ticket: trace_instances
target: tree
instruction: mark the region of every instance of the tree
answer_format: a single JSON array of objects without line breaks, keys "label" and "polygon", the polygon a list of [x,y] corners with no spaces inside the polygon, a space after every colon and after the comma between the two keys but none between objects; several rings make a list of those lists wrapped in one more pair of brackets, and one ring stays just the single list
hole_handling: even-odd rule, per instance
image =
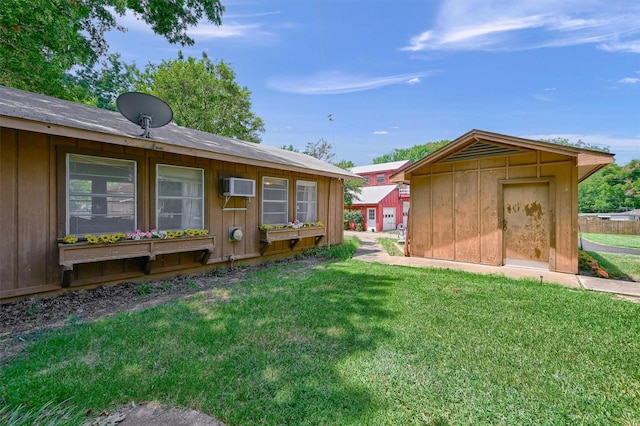
[{"label": "tree", "polygon": [[199,61],[192,57],[185,59],[180,55],[176,60],[163,60],[159,65],[149,64],[136,83],[137,90],[151,94],[162,99],[170,105],[174,112],[174,122],[179,125],[246,141],[261,143],[260,134],[264,132],[264,121],[251,112],[250,90],[236,84],[234,71],[223,61],[214,63],[204,55]]},{"label": "tree", "polygon": [[332,144],[331,144],[322,138],[314,143],[308,142],[303,153],[332,164],[335,155]]},{"label": "tree", "polygon": [[141,0],[4,0],[0,12],[0,84],[71,100],[76,100],[86,94],[82,87],[77,89],[69,75],[73,69],[93,66],[108,50],[105,34],[114,29],[127,30],[117,24],[117,17],[122,16],[129,11],[151,26],[155,33],[164,37],[170,42],[191,45],[195,42],[186,32],[188,28],[194,26],[204,18],[219,26],[224,8],[218,0],[162,1],[152,2]]},{"label": "tree", "polygon": [[[325,140],[322,138],[316,142],[308,142],[303,152],[302,153],[332,164],[335,155],[332,144]],[[282,149],[294,152],[302,152],[290,144],[288,146],[286,145],[281,146],[281,150]],[[341,161],[344,162],[345,160]]]},{"label": "tree", "polygon": [[542,139],[542,141],[553,143],[561,145],[570,146],[579,148],[599,151],[604,152],[610,152],[609,148],[605,146],[604,147],[596,145],[584,143],[581,139],[576,142],[571,142],[566,138],[553,138],[551,139]]},{"label": "tree", "polygon": [[[357,196],[362,193],[361,187],[363,184],[363,182],[358,180],[345,179],[344,184],[344,204],[348,206],[352,206],[354,200],[358,200],[361,199]],[[336,166],[346,170],[352,169],[355,165],[352,161],[348,160],[343,160],[335,164]]]},{"label": "tree", "polygon": [[628,164],[621,167],[614,163],[607,166],[579,184],[579,212],[584,213],[604,213],[625,211],[640,208],[640,160],[633,160]]},{"label": "tree", "polygon": [[[303,153],[327,162],[331,163],[335,155],[332,144],[331,144],[322,138],[316,142],[308,142]],[[349,206],[353,205],[353,201],[359,199],[358,196],[361,192],[362,181],[345,179],[344,184],[344,201],[345,205]],[[345,170],[348,170],[356,166],[351,160],[342,160],[332,164]],[[282,146],[281,149],[296,152],[301,152],[291,144]]]},{"label": "tree", "polygon": [[396,148],[391,152],[375,158],[373,160],[373,164],[379,164],[396,161],[409,160],[414,163],[449,143],[449,140],[442,140],[438,142],[430,142],[420,145],[416,145],[410,148],[403,149],[401,148]]},{"label": "tree", "polygon": [[137,76],[140,73],[135,64],[128,64],[121,62],[119,54],[112,54],[107,56],[105,60],[101,62],[99,66],[81,69],[75,79],[76,82],[79,86],[86,87],[89,93],[89,98],[85,102],[90,104],[99,108],[117,111],[116,100],[120,94],[133,90]]}]

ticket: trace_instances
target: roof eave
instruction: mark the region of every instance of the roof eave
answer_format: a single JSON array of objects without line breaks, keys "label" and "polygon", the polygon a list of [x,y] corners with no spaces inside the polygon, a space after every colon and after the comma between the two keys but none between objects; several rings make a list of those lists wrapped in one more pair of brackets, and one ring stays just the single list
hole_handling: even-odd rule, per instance
[{"label": "roof eave", "polygon": [[296,172],[346,179],[358,180],[362,178],[345,170],[344,173],[305,168],[289,164],[283,164],[266,160],[250,158],[219,153],[218,152],[176,145],[152,139],[143,138],[137,135],[115,134],[65,126],[53,123],[6,116],[0,116],[0,127],[4,127],[49,134],[59,136],[83,139],[111,144],[192,156],[242,164],[280,169],[283,167]]}]

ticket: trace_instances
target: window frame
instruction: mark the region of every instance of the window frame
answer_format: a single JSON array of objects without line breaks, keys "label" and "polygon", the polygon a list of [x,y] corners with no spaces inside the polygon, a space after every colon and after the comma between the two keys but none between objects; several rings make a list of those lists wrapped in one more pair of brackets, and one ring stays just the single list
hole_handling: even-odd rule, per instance
[{"label": "window frame", "polygon": [[376,175],[376,184],[384,184],[385,182],[385,174],[383,173],[379,173],[377,174]]},{"label": "window frame", "polygon": [[[137,227],[139,216],[138,200],[140,191],[139,188],[139,172],[138,161],[134,159],[108,156],[101,152],[95,153],[90,153],[70,151],[64,150],[59,157],[61,167],[60,180],[59,181],[62,186],[60,193],[64,193],[64,197],[59,198],[59,211],[63,212],[59,221],[59,235],[73,235],[81,238],[88,234],[93,234],[93,235],[106,233],[127,232],[133,231]],[[73,156],[77,157],[92,158],[97,160],[95,164],[100,164],[101,160],[103,165],[109,163],[128,163],[133,166],[131,172],[133,187],[133,195],[123,195],[122,198],[132,198],[133,202],[133,217],[131,229],[106,229],[77,232],[71,233],[71,219],[72,217],[70,204],[72,195],[71,190],[71,165]],[[105,198],[118,198],[114,193],[109,197],[107,192],[105,192]],[[96,193],[92,191],[88,193],[88,197],[94,198]],[[105,216],[109,214],[108,201]]]},{"label": "window frame", "polygon": [[[154,179],[155,184],[154,191],[154,214],[155,228],[158,230],[173,230],[196,229],[205,229],[206,207],[206,190],[205,186],[206,182],[206,172],[204,168],[179,165],[159,162],[155,164],[154,170],[155,174]],[[192,199],[200,199],[201,223],[196,227],[191,225],[172,228],[164,228],[160,226],[160,207],[162,198],[181,199],[181,200]],[[201,193],[199,197],[193,197],[161,196],[159,183],[161,177],[160,168],[162,167],[200,171],[200,180],[199,184],[201,188]]]},{"label": "window frame", "polygon": [[[296,189],[296,197],[295,204],[296,210],[295,215],[295,219],[301,222],[317,223],[318,219],[318,183],[315,181],[311,181],[302,179],[298,179],[295,181]],[[306,200],[302,200],[302,201],[298,199],[298,185],[301,184],[305,186],[312,187],[315,189],[315,199],[311,202]],[[313,220],[301,220],[299,217],[299,203],[314,204]]]},{"label": "window frame", "polygon": [[[260,225],[286,225],[289,221],[289,179],[284,177],[270,176],[264,175],[261,180],[261,207],[260,218],[261,220]],[[285,200],[267,199],[265,197],[265,191],[266,181],[270,179],[280,181],[284,184],[285,196]],[[280,203],[284,205],[284,210],[273,213],[274,212],[269,212],[269,214],[284,214],[284,222],[273,223],[265,221],[265,202],[272,203]]]}]

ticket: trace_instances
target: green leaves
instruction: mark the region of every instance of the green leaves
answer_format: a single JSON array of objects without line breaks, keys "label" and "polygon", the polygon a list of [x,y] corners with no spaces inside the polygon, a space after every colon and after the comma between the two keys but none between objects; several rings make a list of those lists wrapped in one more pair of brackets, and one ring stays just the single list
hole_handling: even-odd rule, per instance
[{"label": "green leaves", "polygon": [[225,136],[258,143],[261,141],[260,134],[264,132],[264,122],[251,112],[250,90],[235,83],[235,72],[223,61],[213,62],[204,56],[199,61],[192,57],[185,58],[181,57],[174,60],[164,60],[158,65],[148,65],[137,85],[138,90],[149,93],[166,101],[173,108],[175,124]]},{"label": "green leaves", "polygon": [[45,94],[68,100],[88,100],[92,95],[71,77],[74,67],[92,67],[102,57],[107,54],[109,47],[104,34],[114,29],[127,30],[117,25],[116,17],[130,11],[151,26],[154,32],[172,42],[191,46],[195,41],[186,34],[188,28],[194,26],[204,18],[219,26],[224,8],[218,0],[178,0],[169,2],[163,1],[123,0],[4,0],[0,11],[0,84],[21,89]]},{"label": "green leaves", "polygon": [[640,160],[635,159],[623,167],[614,163],[607,166],[579,184],[579,212],[584,213],[601,213],[625,211],[640,208]]}]

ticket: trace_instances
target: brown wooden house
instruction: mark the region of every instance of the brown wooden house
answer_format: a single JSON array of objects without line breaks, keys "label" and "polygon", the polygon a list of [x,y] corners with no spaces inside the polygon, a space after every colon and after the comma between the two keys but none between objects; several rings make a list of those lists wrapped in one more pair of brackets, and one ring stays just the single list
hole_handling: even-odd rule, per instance
[{"label": "brown wooden house", "polygon": [[[343,240],[343,179],[358,177],[346,171],[306,155],[180,127],[172,123],[152,130],[150,139],[141,136],[143,130],[117,113],[0,86],[0,290],[0,299],[59,290],[63,287],[93,286],[127,279],[199,271],[234,262],[258,263],[270,259],[289,256],[315,244],[340,244]],[[127,240],[91,244],[84,239],[113,240],[119,237]],[[276,229],[298,220],[302,227]],[[272,230],[261,232],[261,225],[269,225]]]},{"label": "brown wooden house", "polygon": [[509,136],[477,130],[473,130],[393,176],[393,179],[411,184],[411,200],[408,237],[410,255],[422,257],[494,265],[509,265],[540,268],[558,272],[578,273],[578,183],[614,160],[612,154]]}]

